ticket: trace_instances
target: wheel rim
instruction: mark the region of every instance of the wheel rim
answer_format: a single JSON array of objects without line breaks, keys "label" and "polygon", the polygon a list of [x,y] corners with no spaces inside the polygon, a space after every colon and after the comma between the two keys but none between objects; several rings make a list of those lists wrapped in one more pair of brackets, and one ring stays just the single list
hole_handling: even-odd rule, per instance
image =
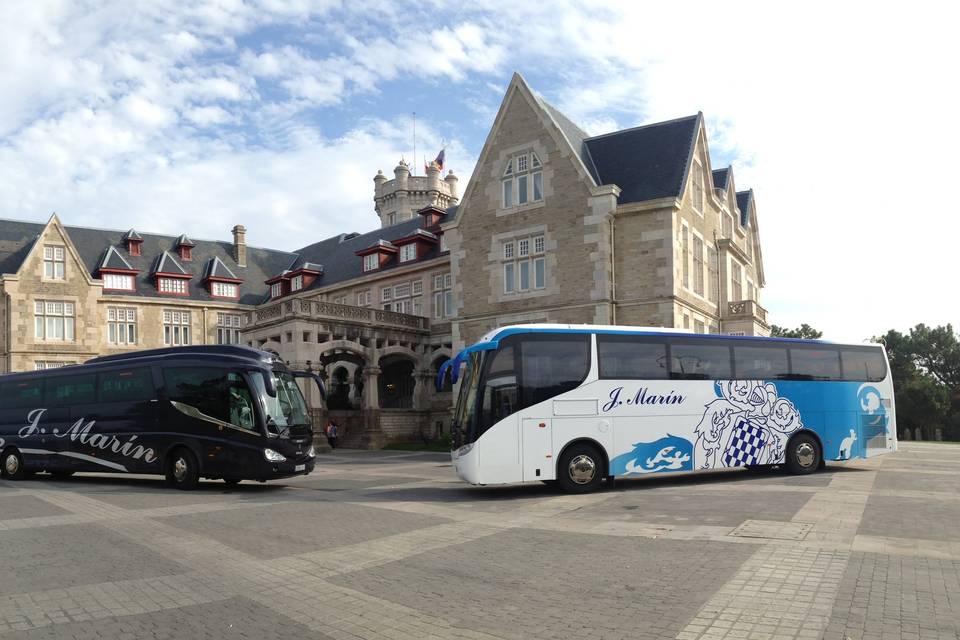
[{"label": "wheel rim", "polygon": [[582,485],[590,483],[594,478],[596,474],[596,464],[590,456],[580,454],[570,461],[568,468],[568,473],[571,480],[578,485]]},{"label": "wheel rim", "polygon": [[816,451],[814,446],[808,442],[801,442],[796,449],[796,462],[803,468],[809,468],[814,465],[816,457]]},{"label": "wheel rim", "polygon": [[8,475],[15,475],[19,470],[20,466],[19,457],[15,454],[10,454],[5,457],[4,462],[4,469]]},{"label": "wheel rim", "polygon": [[174,477],[177,482],[182,482],[186,479],[188,471],[188,463],[182,456],[174,462],[173,469],[173,473]]}]

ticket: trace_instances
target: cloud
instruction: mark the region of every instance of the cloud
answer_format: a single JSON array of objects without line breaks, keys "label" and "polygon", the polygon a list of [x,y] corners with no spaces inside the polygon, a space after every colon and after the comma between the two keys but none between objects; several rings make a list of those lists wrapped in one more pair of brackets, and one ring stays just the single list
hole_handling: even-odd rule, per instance
[{"label": "cloud", "polygon": [[57,209],[67,222],[223,237],[237,221],[248,225],[252,243],[288,249],[353,227],[373,228],[371,178],[378,167],[389,173],[401,154],[409,154],[409,123],[396,114],[434,110],[442,119],[418,119],[418,143],[432,149],[448,139],[447,157],[460,173],[462,192],[512,70],[521,70],[538,91],[592,134],[704,111],[715,163],[733,163],[738,188],[755,188],[768,285],[761,297],[776,324],[812,323],[837,337],[857,339],[918,322],[941,323],[960,318],[960,298],[944,294],[955,278],[953,238],[960,235],[960,220],[952,193],[958,135],[952,124],[957,99],[952,62],[960,57],[952,29],[959,16],[953,6],[917,3],[907,11],[881,4],[665,4],[617,2],[485,3],[466,10],[442,3],[392,5],[301,0],[162,2],[84,4],[25,0],[7,4],[0,30],[0,216],[41,220]]}]

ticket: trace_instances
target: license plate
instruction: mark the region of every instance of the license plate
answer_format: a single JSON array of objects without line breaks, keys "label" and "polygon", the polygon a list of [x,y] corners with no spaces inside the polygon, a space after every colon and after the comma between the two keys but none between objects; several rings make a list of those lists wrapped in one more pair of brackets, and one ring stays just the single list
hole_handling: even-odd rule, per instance
[{"label": "license plate", "polygon": [[296,473],[297,472],[305,471],[305,464],[300,464],[302,465],[296,465],[294,469]]}]

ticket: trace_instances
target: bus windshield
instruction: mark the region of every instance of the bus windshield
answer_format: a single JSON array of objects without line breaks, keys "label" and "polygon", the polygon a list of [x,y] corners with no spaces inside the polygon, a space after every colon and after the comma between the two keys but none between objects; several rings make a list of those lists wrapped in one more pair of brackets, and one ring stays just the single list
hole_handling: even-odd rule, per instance
[{"label": "bus windshield", "polygon": [[452,445],[455,450],[464,444],[463,440],[473,420],[476,409],[476,397],[479,386],[480,372],[483,356],[483,352],[475,352],[469,355],[463,376],[453,422],[454,434]]},{"label": "bus windshield", "polygon": [[265,412],[266,421],[278,427],[288,427],[309,424],[309,415],[304,398],[293,376],[286,372],[272,372],[273,382],[277,392],[275,397],[268,395],[264,382],[263,374],[258,371],[251,374],[257,393],[261,398]]}]

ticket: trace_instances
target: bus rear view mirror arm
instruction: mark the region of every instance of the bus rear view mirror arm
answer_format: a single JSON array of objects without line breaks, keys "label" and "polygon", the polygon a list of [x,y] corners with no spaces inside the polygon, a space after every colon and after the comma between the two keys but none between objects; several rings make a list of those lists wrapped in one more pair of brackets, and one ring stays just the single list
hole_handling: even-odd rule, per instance
[{"label": "bus rear view mirror arm", "polygon": [[326,401],[325,387],[321,378],[316,372],[310,371],[304,371],[291,371],[291,373],[294,377],[312,379],[316,384],[322,399]]}]

